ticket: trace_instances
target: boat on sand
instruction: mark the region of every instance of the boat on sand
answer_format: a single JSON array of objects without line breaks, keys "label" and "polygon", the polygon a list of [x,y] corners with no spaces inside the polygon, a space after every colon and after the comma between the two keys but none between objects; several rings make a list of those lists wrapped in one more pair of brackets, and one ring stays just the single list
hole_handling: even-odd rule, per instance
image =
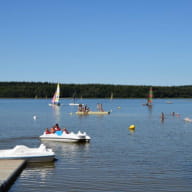
[{"label": "boat on sand", "polygon": [[16,145],[14,148],[10,149],[0,150],[0,160],[15,159],[23,159],[28,161],[26,162],[47,162],[54,161],[55,157],[55,153],[49,148],[45,148],[47,147],[43,144],[42,144],[37,148],[30,148],[24,145]]},{"label": "boat on sand", "polygon": [[90,139],[90,135],[89,137],[86,132],[77,131],[79,132],[76,133],[72,132],[66,133],[65,131],[59,130],[61,131],[57,131],[54,133],[47,134],[45,131],[40,137],[41,140],[53,141],[66,142],[89,142],[91,138]]}]

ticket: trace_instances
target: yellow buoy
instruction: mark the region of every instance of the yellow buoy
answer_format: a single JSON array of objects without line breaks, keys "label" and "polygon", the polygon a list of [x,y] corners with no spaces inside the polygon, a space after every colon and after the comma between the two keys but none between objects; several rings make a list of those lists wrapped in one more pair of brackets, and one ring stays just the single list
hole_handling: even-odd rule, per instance
[{"label": "yellow buoy", "polygon": [[135,125],[130,125],[129,128],[130,129],[132,130],[135,129]]}]

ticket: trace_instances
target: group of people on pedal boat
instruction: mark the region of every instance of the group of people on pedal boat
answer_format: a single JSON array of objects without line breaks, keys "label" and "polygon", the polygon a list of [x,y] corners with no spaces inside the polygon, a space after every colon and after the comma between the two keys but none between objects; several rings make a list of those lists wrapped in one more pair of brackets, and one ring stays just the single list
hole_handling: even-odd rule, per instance
[{"label": "group of people on pedal boat", "polygon": [[50,130],[47,128],[46,127],[45,133],[48,134],[53,134],[57,132],[58,131],[62,131],[66,133],[67,134],[69,134],[69,131],[65,128],[61,129],[58,123],[56,123],[52,128],[51,126]]}]

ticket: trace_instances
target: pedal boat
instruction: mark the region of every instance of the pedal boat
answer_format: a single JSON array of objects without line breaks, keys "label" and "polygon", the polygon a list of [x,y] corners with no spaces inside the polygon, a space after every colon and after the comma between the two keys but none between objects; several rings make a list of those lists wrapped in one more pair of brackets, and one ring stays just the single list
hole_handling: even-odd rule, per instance
[{"label": "pedal boat", "polygon": [[185,122],[189,122],[192,123],[192,119],[187,117],[185,118],[184,119]]},{"label": "pedal boat", "polygon": [[0,150],[0,160],[17,159],[23,159],[27,161],[28,162],[50,162],[55,160],[55,153],[51,150],[53,149],[48,148],[43,144],[42,144],[37,148],[30,148],[24,145],[17,145],[13,148],[12,149]]},{"label": "pedal boat", "polygon": [[76,114],[79,115],[107,115],[111,113],[108,111],[84,111],[86,112],[81,111],[77,111]]},{"label": "pedal boat", "polygon": [[68,142],[89,142],[91,138],[85,133],[87,132],[83,132],[79,131],[76,133],[72,132],[68,133],[66,133],[63,131],[56,131],[55,133],[47,134],[45,131],[40,137],[41,140],[51,141]]},{"label": "pedal boat", "polygon": [[97,104],[97,109],[99,110],[95,111],[91,111],[87,105],[79,104],[78,109],[79,110],[75,113],[78,115],[106,115],[110,114],[110,111],[104,111],[102,105],[103,104]]}]

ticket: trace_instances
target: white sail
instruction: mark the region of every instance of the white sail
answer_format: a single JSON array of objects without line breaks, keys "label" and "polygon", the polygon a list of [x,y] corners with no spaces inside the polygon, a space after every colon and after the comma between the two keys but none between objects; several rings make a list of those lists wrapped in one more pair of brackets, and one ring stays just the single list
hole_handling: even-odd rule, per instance
[{"label": "white sail", "polygon": [[59,104],[60,94],[60,86],[58,82],[57,87],[57,88],[52,99],[52,104],[54,104],[59,105],[60,103]]}]

